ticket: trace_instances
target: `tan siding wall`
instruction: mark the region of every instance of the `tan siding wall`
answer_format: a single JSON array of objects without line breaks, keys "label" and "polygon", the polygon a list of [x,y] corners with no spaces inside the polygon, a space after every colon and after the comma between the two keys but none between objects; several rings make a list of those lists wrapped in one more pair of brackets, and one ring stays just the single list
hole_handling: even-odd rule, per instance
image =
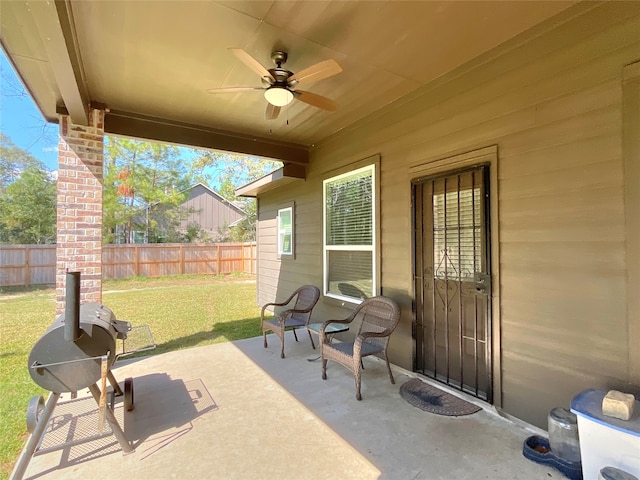
[{"label": "tan siding wall", "polygon": [[[500,258],[492,260],[500,272],[501,365],[496,365],[502,378],[497,401],[508,412],[543,427],[547,414],[553,406],[568,406],[573,395],[588,387],[605,387],[629,381],[626,304],[625,224],[623,188],[621,78],[623,66],[640,58],[640,2],[602,4],[573,19],[568,17],[591,8],[582,4],[555,20],[436,81],[424,89],[328,139],[314,148],[306,182],[261,197],[261,254],[260,301],[266,301],[285,284],[291,289],[301,283],[322,284],[322,205],[321,182],[334,169],[377,153],[381,154],[382,292],[400,301],[403,311],[401,323],[390,344],[393,362],[412,369],[412,257],[410,166],[491,145],[498,145],[499,182],[499,219],[492,219],[500,237]],[[276,241],[272,225],[278,202],[292,199],[314,222],[303,224],[296,210],[296,228],[304,229],[304,239],[296,238],[296,260],[278,262],[266,241]],[[339,315],[340,311],[322,298],[314,316]]]}]

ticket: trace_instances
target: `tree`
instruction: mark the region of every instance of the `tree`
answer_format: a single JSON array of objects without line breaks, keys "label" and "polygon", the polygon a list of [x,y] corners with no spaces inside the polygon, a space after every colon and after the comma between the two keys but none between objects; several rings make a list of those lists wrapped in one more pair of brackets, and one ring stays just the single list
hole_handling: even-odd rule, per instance
[{"label": "tree", "polygon": [[0,195],[8,185],[17,180],[24,170],[30,167],[35,167],[41,169],[45,168],[42,162],[32,156],[26,151],[18,147],[5,135],[0,132]]},{"label": "tree", "polygon": [[56,233],[56,184],[42,166],[29,166],[14,180],[6,186],[0,194],[0,242],[15,244],[32,244],[55,243]]},{"label": "tree", "polygon": [[[239,187],[263,176],[281,167],[282,162],[252,157],[216,152],[205,150],[196,150],[198,155],[192,165],[193,176],[201,181],[211,183],[216,179],[219,184],[218,193],[226,199],[236,204],[248,214],[230,230],[219,232],[220,236],[228,238],[232,241],[255,241],[256,237],[257,204],[255,199],[236,197],[235,190]],[[213,171],[213,175],[206,175],[205,171]],[[213,176],[217,173],[217,179]]]},{"label": "tree", "polygon": [[145,239],[150,242],[169,241],[179,241],[178,226],[188,213],[179,207],[184,198],[183,192],[192,182],[192,178],[180,156],[177,148],[170,145],[125,138],[107,137],[105,144],[105,172],[103,202],[103,234],[105,242],[114,243],[118,238],[128,244],[135,232],[143,232]]}]

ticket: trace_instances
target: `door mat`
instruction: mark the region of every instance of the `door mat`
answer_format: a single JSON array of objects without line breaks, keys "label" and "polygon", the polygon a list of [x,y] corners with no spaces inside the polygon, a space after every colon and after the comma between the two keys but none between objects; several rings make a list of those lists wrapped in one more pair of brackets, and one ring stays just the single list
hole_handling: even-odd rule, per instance
[{"label": "door mat", "polygon": [[475,413],[481,409],[481,408],[456,396],[450,394],[428,384],[417,378],[415,378],[403,384],[400,388],[400,395],[410,404],[422,410],[441,415],[452,416],[461,416]]}]

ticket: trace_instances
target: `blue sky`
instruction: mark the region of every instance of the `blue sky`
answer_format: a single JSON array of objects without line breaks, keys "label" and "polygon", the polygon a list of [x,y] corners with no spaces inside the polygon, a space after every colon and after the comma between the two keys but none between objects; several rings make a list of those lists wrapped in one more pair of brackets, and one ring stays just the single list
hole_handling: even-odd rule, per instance
[{"label": "blue sky", "polygon": [[58,128],[56,124],[47,124],[31,98],[24,89],[2,49],[0,49],[0,130],[18,147],[29,152],[32,156],[44,162],[50,170],[57,170],[57,138]]}]

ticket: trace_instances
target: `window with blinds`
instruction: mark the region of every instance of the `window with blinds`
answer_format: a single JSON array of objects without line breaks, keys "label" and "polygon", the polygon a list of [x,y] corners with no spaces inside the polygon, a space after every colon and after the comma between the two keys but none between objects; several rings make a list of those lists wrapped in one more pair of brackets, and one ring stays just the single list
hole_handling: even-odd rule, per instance
[{"label": "window with blinds", "polygon": [[[482,200],[481,192],[479,187],[457,189],[458,185],[446,185],[446,194],[444,184],[438,185],[437,182],[434,186],[433,204],[434,238],[434,266],[436,278],[440,278],[460,281],[473,279],[476,272],[482,272],[482,220],[481,216]],[[453,187],[455,191],[447,191]]]},{"label": "window with blinds", "polygon": [[277,224],[278,232],[278,255],[293,255],[293,207],[283,208],[278,210]]},{"label": "window with blinds", "polygon": [[376,254],[375,197],[374,164],[324,181],[324,277],[325,295],[356,302],[375,295],[376,290],[375,279]]}]

